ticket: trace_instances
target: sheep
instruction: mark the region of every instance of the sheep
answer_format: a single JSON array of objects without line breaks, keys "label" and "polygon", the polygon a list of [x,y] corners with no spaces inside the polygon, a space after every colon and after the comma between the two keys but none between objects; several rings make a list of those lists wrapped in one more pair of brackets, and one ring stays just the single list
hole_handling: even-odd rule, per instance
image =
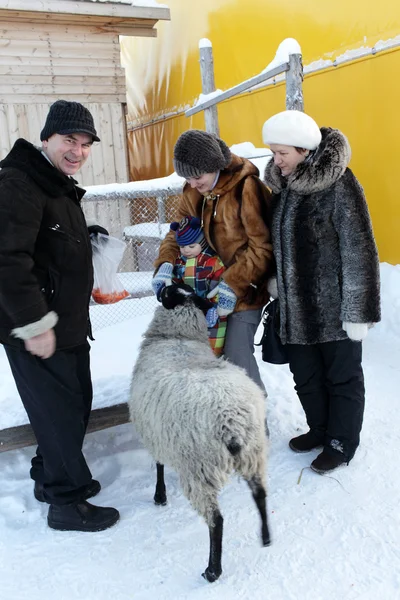
[{"label": "sheep", "polygon": [[205,520],[209,528],[210,549],[208,566],[202,575],[209,582],[217,581],[221,574],[223,519],[218,504],[218,494],[233,471],[241,475],[249,485],[261,518],[261,536],[264,547],[271,544],[267,518],[265,474],[267,443],[264,431],[265,397],[262,391],[247,375],[244,370],[214,355],[209,344],[206,320],[202,311],[209,306],[209,301],[199,298],[188,285],[183,284],[165,287],[161,295],[162,306],[158,307],[144,337],[132,375],[129,404],[130,417],[145,446],[157,463],[157,482],[154,498],[155,504],[167,504],[164,477],[164,463],[178,473],[183,492],[194,508]]}]

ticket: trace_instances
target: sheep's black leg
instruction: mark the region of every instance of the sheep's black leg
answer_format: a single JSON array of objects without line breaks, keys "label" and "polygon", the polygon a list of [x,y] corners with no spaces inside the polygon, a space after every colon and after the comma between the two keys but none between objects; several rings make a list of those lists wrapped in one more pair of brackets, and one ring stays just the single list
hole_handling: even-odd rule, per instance
[{"label": "sheep's black leg", "polygon": [[219,578],[222,572],[221,562],[222,548],[223,524],[223,518],[219,510],[215,509],[213,516],[213,524],[209,526],[210,547],[209,560],[208,566],[202,576],[209,582],[214,582]]},{"label": "sheep's black leg", "polygon": [[164,477],[164,465],[160,464],[161,463],[156,463],[157,473],[157,477],[156,488],[154,496],[154,500],[155,504],[160,505],[166,505],[167,503],[166,491]]},{"label": "sheep's black leg", "polygon": [[271,544],[266,511],[266,492],[258,477],[254,476],[252,479],[248,480],[248,484],[252,492],[252,494],[260,514],[262,524],[261,531],[262,542],[265,547]]}]

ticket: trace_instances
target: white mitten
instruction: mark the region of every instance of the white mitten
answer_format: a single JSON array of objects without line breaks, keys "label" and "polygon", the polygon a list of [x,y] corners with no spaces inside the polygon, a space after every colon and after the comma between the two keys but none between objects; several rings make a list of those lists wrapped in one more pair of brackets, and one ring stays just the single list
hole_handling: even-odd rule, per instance
[{"label": "white mitten", "polygon": [[267,285],[267,289],[270,295],[274,300],[278,298],[278,296],[277,279],[275,275],[268,280]]},{"label": "white mitten", "polygon": [[237,298],[234,292],[226,282],[222,279],[219,284],[210,292],[207,294],[207,298],[212,298],[218,294],[218,302],[217,307],[219,316],[227,316],[233,312],[237,301]]},{"label": "white mitten", "polygon": [[370,324],[366,323],[357,323],[343,322],[342,325],[343,330],[345,331],[350,339],[354,341],[362,341],[366,338]]},{"label": "white mitten", "polygon": [[173,264],[166,262],[162,263],[157,272],[154,276],[151,283],[154,293],[160,302],[160,294],[163,288],[172,284]]}]

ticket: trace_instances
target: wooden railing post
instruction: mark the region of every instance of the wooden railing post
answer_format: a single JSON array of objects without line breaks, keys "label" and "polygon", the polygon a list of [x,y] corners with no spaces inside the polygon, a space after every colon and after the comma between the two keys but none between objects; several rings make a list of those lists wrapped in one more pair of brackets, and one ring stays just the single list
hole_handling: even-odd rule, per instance
[{"label": "wooden railing post", "polygon": [[[215,91],[215,83],[213,58],[212,45],[210,41],[206,39],[202,39],[199,44],[200,56],[200,63],[202,86],[202,94],[209,94]],[[207,132],[212,133],[219,137],[219,130],[217,106],[215,105],[204,110],[205,126]]]},{"label": "wooden railing post", "polygon": [[289,70],[286,74],[286,110],[295,110],[304,111],[304,105],[302,85],[303,79],[303,75],[302,54],[289,54]]}]

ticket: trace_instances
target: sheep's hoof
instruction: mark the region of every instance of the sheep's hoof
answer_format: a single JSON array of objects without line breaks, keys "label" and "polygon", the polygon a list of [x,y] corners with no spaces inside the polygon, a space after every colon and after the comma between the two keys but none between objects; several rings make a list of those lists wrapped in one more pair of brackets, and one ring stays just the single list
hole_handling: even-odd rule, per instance
[{"label": "sheep's hoof", "polygon": [[263,546],[266,547],[271,545],[271,541],[270,538],[266,538],[264,539],[263,540]]},{"label": "sheep's hoof", "polygon": [[271,543],[270,535],[268,531],[268,529],[266,532],[262,532],[262,543],[264,547],[269,546]]},{"label": "sheep's hoof", "polygon": [[155,493],[154,498],[154,503],[157,505],[165,506],[167,504],[167,500],[166,493],[164,492],[160,493]]},{"label": "sheep's hoof", "polygon": [[204,577],[207,581],[211,583],[217,581],[220,576],[222,572],[223,571],[218,572],[212,571],[208,566],[203,574],[202,572],[202,577]]}]

